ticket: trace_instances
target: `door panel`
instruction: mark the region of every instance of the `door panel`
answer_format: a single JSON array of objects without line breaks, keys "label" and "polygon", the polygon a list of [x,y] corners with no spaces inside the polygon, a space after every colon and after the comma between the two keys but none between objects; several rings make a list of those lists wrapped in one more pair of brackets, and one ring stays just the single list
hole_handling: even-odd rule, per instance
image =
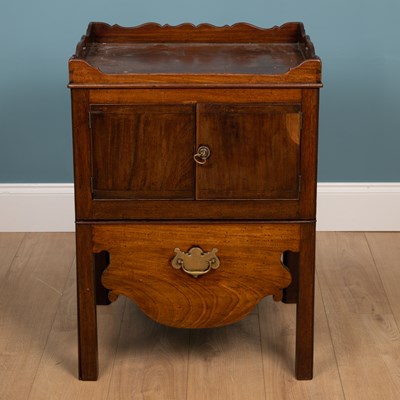
[{"label": "door panel", "polygon": [[198,117],[197,146],[205,145],[210,148],[211,155],[203,165],[197,165],[197,184],[196,199],[295,199],[299,198],[300,172],[300,144],[301,114],[299,106],[259,105],[202,104],[198,106]]},{"label": "door panel", "polygon": [[93,105],[91,109],[91,114],[93,197],[101,199],[194,199],[194,183],[195,173],[193,159],[195,128],[195,108],[191,105]]}]

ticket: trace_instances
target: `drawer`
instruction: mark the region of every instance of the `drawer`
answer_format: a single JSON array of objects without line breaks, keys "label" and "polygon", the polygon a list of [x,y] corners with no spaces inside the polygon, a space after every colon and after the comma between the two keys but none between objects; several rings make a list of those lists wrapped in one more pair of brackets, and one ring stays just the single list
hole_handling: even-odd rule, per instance
[{"label": "drawer", "polygon": [[290,273],[281,261],[285,251],[299,252],[300,224],[218,223],[179,224],[175,223],[133,223],[129,224],[92,224],[93,252],[98,253],[105,251],[109,253],[109,264],[102,276],[102,285],[110,290],[109,296],[112,301],[119,295],[125,295],[135,302],[149,317],[160,323],[174,327],[195,328],[222,326],[238,321],[250,312],[264,296],[273,295],[275,300],[280,300],[282,296],[282,289],[287,287],[291,281]]}]

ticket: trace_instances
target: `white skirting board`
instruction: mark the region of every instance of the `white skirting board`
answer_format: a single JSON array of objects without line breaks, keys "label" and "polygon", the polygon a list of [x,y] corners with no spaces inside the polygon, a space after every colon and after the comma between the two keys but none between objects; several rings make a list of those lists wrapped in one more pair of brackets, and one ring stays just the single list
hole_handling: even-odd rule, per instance
[{"label": "white skirting board", "polygon": [[317,190],[317,230],[322,231],[400,231],[400,183],[319,183]]},{"label": "white skirting board", "polygon": [[73,184],[0,184],[0,232],[55,232],[74,231],[74,223],[75,219],[74,208],[74,193]]},{"label": "white skirting board", "polygon": [[[318,183],[317,214],[317,230],[322,231],[400,231],[400,183]],[[72,184],[0,184],[0,232],[41,232],[74,231],[74,196]]]}]

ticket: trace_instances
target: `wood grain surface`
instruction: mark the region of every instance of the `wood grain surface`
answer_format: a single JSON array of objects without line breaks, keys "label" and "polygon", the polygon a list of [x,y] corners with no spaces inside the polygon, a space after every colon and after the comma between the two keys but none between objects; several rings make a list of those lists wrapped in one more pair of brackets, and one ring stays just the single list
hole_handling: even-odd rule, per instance
[{"label": "wood grain surface", "polygon": [[[103,275],[103,285],[111,290],[111,295],[126,295],[139,305],[148,316],[157,321],[170,326],[183,327],[201,327],[222,326],[239,320],[249,313],[264,296],[271,295],[280,300],[282,294],[281,289],[288,286],[291,279],[289,273],[281,263],[282,253],[287,250],[299,251],[299,224],[203,224],[161,224],[93,225],[93,252],[108,251],[110,254],[110,265]],[[182,271],[173,268],[170,261],[175,257],[174,249],[178,248],[185,252],[194,246],[199,246],[206,252],[218,247],[220,267],[196,279]]]},{"label": "wood grain surface", "polygon": [[[1,234],[0,239],[2,252],[2,259],[11,261],[6,275],[3,276],[0,297],[0,399],[24,399],[28,397],[39,366],[61,297],[64,286],[75,256],[74,239],[72,234],[43,233],[39,234],[26,233],[16,252],[12,242],[18,241],[18,236]],[[4,249],[4,244],[11,244],[9,249]],[[7,268],[7,264],[1,263],[2,269]]]},{"label": "wood grain surface", "polygon": [[198,120],[197,145],[204,144],[210,148],[211,155],[204,165],[197,165],[196,187],[197,191],[196,199],[227,199],[231,200],[240,199],[298,199],[300,186],[300,144],[301,116],[300,107],[291,105],[275,106],[268,104],[247,105],[215,104],[198,104]]},{"label": "wood grain surface", "polygon": [[[319,235],[319,241],[317,269],[334,348],[343,388],[346,398],[371,400],[380,399],[397,399],[400,395],[400,381],[399,377],[400,365],[400,332],[392,311],[379,271],[379,266],[374,259],[364,233],[340,233],[332,232]],[[400,240],[400,236],[396,233],[396,242]]]},{"label": "wood grain surface", "polygon": [[[295,372],[297,379],[311,379],[313,371],[313,344],[315,213],[318,107],[318,91],[321,86],[321,63],[301,23],[291,23],[267,29],[243,23],[220,27],[207,24],[170,26],[151,23],[129,28],[92,22],[69,62],[70,84],[72,90],[76,206],[77,262],[80,379],[97,380],[98,370],[96,305],[107,303],[106,294],[112,301],[119,295],[129,296],[152,320],[174,327],[199,328],[223,326],[239,321],[251,312],[262,298],[272,294],[275,300],[282,300],[282,290],[290,285],[292,275],[281,261],[286,251],[299,252],[298,273],[295,284],[289,291],[297,303]],[[195,279],[182,270],[196,256],[183,254],[194,251],[199,259],[187,269],[200,269],[200,263],[212,270]],[[202,145],[211,149],[210,159],[202,163],[195,154]],[[205,259],[207,252],[213,253],[212,269]],[[143,94],[153,100],[138,103]],[[93,99],[102,97],[103,101],[94,104]],[[225,104],[221,98],[230,98]]]},{"label": "wood grain surface", "polygon": [[282,85],[299,83],[320,86],[321,62],[315,54],[314,48],[301,23],[291,23],[269,29],[260,28],[244,23],[240,23],[230,26],[217,27],[207,24],[196,26],[189,24],[182,24],[178,26],[160,25],[152,23],[129,28],[101,23],[91,23],[88,28],[87,35],[77,44],[76,53],[69,61],[70,87],[97,85],[133,84],[146,81],[150,75],[154,84],[173,84],[177,82],[192,84],[229,83],[231,84],[254,83]]},{"label": "wood grain surface", "polygon": [[90,114],[91,124],[93,172],[93,198],[142,199],[194,199],[195,171],[195,165],[193,161],[195,128],[195,109],[193,105],[124,105],[92,106]]},{"label": "wood grain surface", "polygon": [[[193,331],[169,328],[150,321],[135,305],[122,297],[110,305],[98,307],[99,340],[101,373],[97,382],[82,382],[77,379],[76,318],[76,296],[73,234],[0,234],[2,290],[0,298],[0,398],[9,400],[166,399],[182,400],[243,398],[255,400],[312,400],[316,399],[343,400],[375,399],[396,400],[400,397],[400,376],[398,315],[396,309],[400,302],[397,287],[400,233],[321,233],[317,234],[317,276],[315,332],[315,372],[313,381],[296,381],[293,372],[295,337],[295,306],[274,302],[269,298],[262,300],[257,308],[241,322],[222,328]],[[370,279],[383,282],[374,293],[375,298],[364,297],[366,305],[361,306],[364,294],[373,286]],[[353,307],[344,305],[342,298],[347,293],[353,293],[347,300],[353,299]],[[36,277],[53,286],[56,291],[37,281]],[[343,275],[335,272],[339,265],[343,270]],[[375,311],[368,305],[375,304]]]},{"label": "wood grain surface", "polygon": [[[261,354],[260,332],[258,314],[251,314],[241,321],[231,326],[214,329],[203,329],[191,331],[190,343],[187,398],[193,400],[213,399],[218,400],[230,399],[234,400],[263,398],[264,394],[263,379],[263,364]],[[198,382],[203,382],[202,386]]]}]

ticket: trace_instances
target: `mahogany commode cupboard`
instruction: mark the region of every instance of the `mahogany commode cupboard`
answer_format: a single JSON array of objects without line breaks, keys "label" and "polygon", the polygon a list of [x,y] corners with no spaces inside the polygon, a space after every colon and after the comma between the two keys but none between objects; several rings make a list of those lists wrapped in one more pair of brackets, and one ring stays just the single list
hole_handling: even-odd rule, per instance
[{"label": "mahogany commode cupboard", "polygon": [[128,296],[152,319],[166,325],[185,328],[215,327],[234,323],[247,315],[263,297],[271,295],[278,301],[297,304],[295,376],[299,379],[311,379],[313,367],[313,332],[318,102],[321,79],[321,63],[301,23],[290,23],[267,30],[244,23],[220,27],[207,24],[170,26],[151,23],[129,28],[92,22],[69,62],[69,86],[71,90],[75,187],[79,352],[79,377],[84,380],[96,380],[98,376],[96,305],[108,304],[120,295]]}]

